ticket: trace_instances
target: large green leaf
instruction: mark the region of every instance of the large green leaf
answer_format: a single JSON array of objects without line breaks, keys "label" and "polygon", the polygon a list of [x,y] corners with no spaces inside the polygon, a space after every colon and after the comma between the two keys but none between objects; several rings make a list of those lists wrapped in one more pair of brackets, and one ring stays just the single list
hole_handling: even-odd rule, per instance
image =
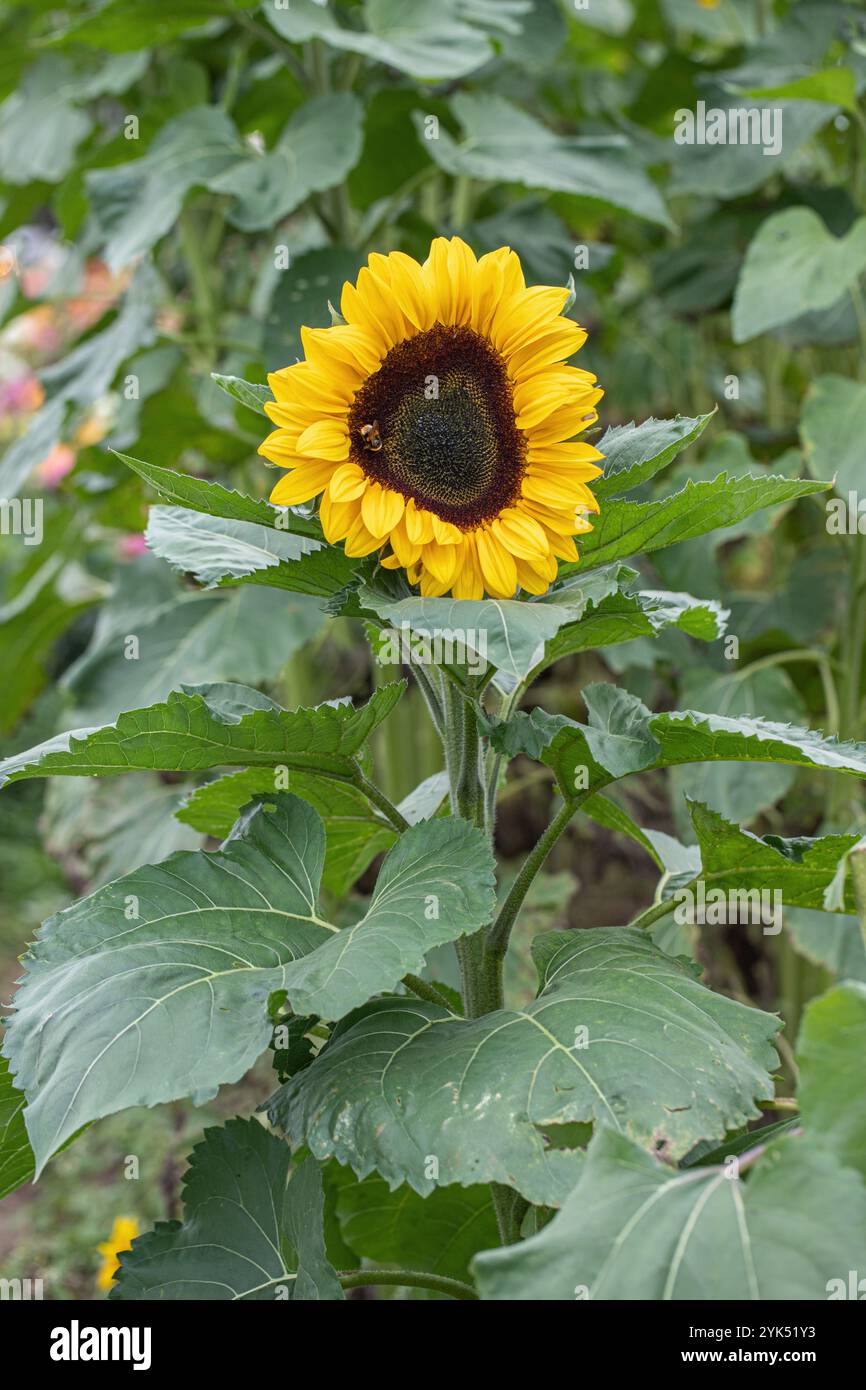
[{"label": "large green leaf", "polygon": [[536,939],[536,957],[544,971],[540,997],[522,1013],[504,1009],[475,1020],[459,1019],[432,1004],[398,999],[378,1002],[332,1040],[313,1065],[284,1085],[269,1105],[270,1118],[296,1142],[305,1142],[320,1159],[332,1155],[364,1176],[375,1168],[393,1187],[404,1181],[422,1195],[433,1191],[429,1159],[436,1158],[441,1185],[497,1181],[513,1186],[534,1202],[556,1206],[575,1181],[583,1156],[580,1151],[546,1146],[542,1134],[553,1126],[590,1121],[608,1122],[656,1150],[684,1155],[700,1138],[716,1137],[757,1114],[753,1098],[770,1095],[777,1019],[709,992],[682,963],[662,954],[640,930],[600,929],[587,933],[550,934]]},{"label": "large green leaf", "polygon": [[525,678],[542,657],[545,643],[565,625],[581,619],[589,604],[617,591],[619,578],[616,567],[597,576],[577,577],[573,585],[553,592],[540,602],[517,600],[464,600],[412,597],[392,600],[369,585],[362,585],[357,594],[363,610],[373,612],[396,633],[403,635],[404,624],[422,639],[441,644],[442,659],[447,663],[463,661],[481,673],[489,661],[499,672],[515,681]]},{"label": "large green leaf", "polygon": [[425,0],[366,0],[362,10],[365,30],[343,26],[330,9],[315,0],[293,0],[289,7],[266,6],[265,14],[277,32],[294,43],[305,43],[316,37],[332,47],[358,53],[376,62],[420,78],[457,79],[484,65],[494,53],[485,29],[503,27],[508,32],[520,32],[519,18],[531,7],[527,0],[496,0],[438,0],[434,7]]},{"label": "large green leaf", "polygon": [[405,1186],[392,1192],[384,1180],[372,1174],[362,1181],[342,1184],[337,1197],[337,1213],[343,1238],[356,1254],[382,1264],[422,1270],[465,1281],[469,1276],[469,1262],[476,1253],[497,1243],[498,1228],[489,1187],[437,1187],[425,1198]]},{"label": "large green leaf", "polygon": [[321,630],[326,620],[320,597],[244,585],[225,591],[197,592],[184,588],[167,567],[149,555],[118,572],[114,594],[101,608],[89,647],[64,674],[62,684],[72,695],[79,725],[110,723],[121,712],[168,699],[168,694],[184,685],[241,680],[256,682],[275,679],[292,655]]},{"label": "large green leaf", "polygon": [[605,1129],[593,1140],[579,1182],[560,1213],[541,1233],[522,1243],[480,1255],[472,1266],[484,1299],[572,1301],[576,1298],[619,1300],[826,1300],[833,1280],[863,1267],[866,1256],[866,1189],[856,1174],[801,1138],[788,1136],[774,1140],[749,1176],[740,1180],[729,1167],[696,1167],[679,1173],[641,1150],[625,1136]]},{"label": "large green leaf", "polygon": [[759,510],[826,490],[829,484],[770,476],[729,477],[723,473],[712,481],[693,483],[689,480],[683,489],[669,497],[647,502],[615,500],[604,505],[593,523],[594,530],[581,538],[581,560],[561,567],[562,575],[583,571],[640,553],[647,553],[735,524]]},{"label": "large green leaf", "polygon": [[[862,441],[866,432],[866,384],[841,376],[829,374],[820,376],[812,382],[805,401],[801,421],[801,437],[810,469],[813,473],[834,478],[836,491],[848,502],[847,492],[861,488],[863,474]],[[856,531],[858,523],[864,524],[861,515],[846,516],[841,528],[842,534],[848,533],[852,525]]]},{"label": "large green leaf", "polygon": [[[559,135],[500,96],[487,93],[457,93],[451,104],[464,132],[459,144],[442,128],[428,146],[432,159],[450,174],[498,183],[517,183],[529,188],[580,195],[618,207],[662,225],[673,225],[658,190],[636,161],[627,138],[617,134],[582,138]],[[416,125],[423,136],[424,116],[416,115]]]},{"label": "large green leaf", "polygon": [[340,777],[352,777],[352,760],[375,727],[388,715],[403,691],[402,683],[380,687],[366,704],[355,710],[350,702],[286,711],[258,691],[240,685],[216,684],[173,691],[166,702],[121,714],[114,724],[62,734],[0,762],[0,784],[26,778],[61,775],[86,776],[112,776],[142,768],[185,773],[226,765],[287,767],[290,772],[318,770]]},{"label": "large green leaf", "polygon": [[649,480],[675,459],[683,449],[700,437],[715,412],[694,418],[679,416],[672,420],[647,419],[638,426],[633,423],[609,428],[597,445],[605,460],[603,476],[593,482],[592,489],[598,498],[618,496]]},{"label": "large green leaf", "polygon": [[[247,497],[217,483],[145,462],[117,452],[117,457],[153,486],[166,501],[212,517],[245,522],[267,527],[276,527],[295,534],[321,540],[322,534],[318,522],[303,517],[290,509],[274,507],[264,500]],[[269,390],[266,399],[272,399]]]},{"label": "large green leaf", "polygon": [[[699,640],[715,641],[725,633],[729,613],[715,600],[699,600],[688,594],[662,591],[631,591],[631,582],[625,579],[616,591],[591,601],[581,619],[563,626],[545,645],[543,658],[533,669],[532,678],[536,677],[543,668],[567,655],[584,650],[593,650],[643,637],[654,637],[666,629],[674,629]],[[590,571],[584,583],[590,594],[593,574],[606,574],[608,570]],[[561,592],[569,592],[580,576],[579,569]]]},{"label": "large green leaf", "polygon": [[[755,670],[745,667],[719,672],[697,664],[685,670],[680,689],[680,703],[687,708],[730,717],[758,717],[782,724],[801,725],[809,718],[804,703],[786,671],[778,667],[766,667],[759,664]],[[760,765],[748,767],[717,760],[710,768],[704,765],[678,768],[672,777],[672,788],[677,799],[688,796],[707,802],[733,822],[751,822],[766,809],[776,804],[790,789],[796,775],[794,768],[781,764],[771,767]],[[685,818],[678,816],[681,830],[685,829]]]},{"label": "large green leaf", "polygon": [[150,550],[182,573],[191,573],[205,586],[251,582],[279,589],[321,597],[330,597],[340,591],[352,579],[352,566],[341,549],[330,547],[295,533],[244,521],[216,518],[181,507],[151,507],[146,537]]},{"label": "large green leaf", "polygon": [[295,111],[272,151],[238,162],[209,180],[208,186],[213,192],[233,194],[237,201],[231,213],[231,221],[244,231],[268,230],[292,212],[313,193],[320,192],[340,183],[354,166],[361,152],[363,110],[357,98],[348,91],[316,97]]},{"label": "large green leaf", "polygon": [[733,305],[733,338],[736,343],[745,342],[761,333],[791,321],[802,314],[830,308],[855,284],[866,269],[866,218],[860,218],[842,238],[832,235],[818,214],[807,206],[786,209],[768,218],[761,226],[749,246],[739,279]]},{"label": "large green leaf", "polygon": [[785,930],[797,952],[809,961],[826,967],[837,979],[866,981],[866,947],[858,918],[823,910],[788,908],[785,913]]},{"label": "large green leaf", "polygon": [[0,177],[7,184],[20,185],[40,181],[55,183],[65,176],[73,164],[77,147],[93,128],[92,116],[77,104],[108,93],[119,94],[139,78],[147,65],[147,55],[137,53],[103,60],[97,65],[84,65],[76,70],[63,58],[54,54],[43,56],[29,69],[18,89],[0,105]]},{"label": "large green leaf", "polygon": [[[217,17],[212,0],[175,0],[169,11],[162,0],[139,0],[131,10],[126,0],[107,0],[97,7],[83,7],[54,12],[61,26],[49,36],[49,40],[59,45],[80,44],[118,52],[166,43],[189,30],[207,30]],[[257,7],[259,0],[231,0],[234,10],[250,10]]]},{"label": "large green leaf", "polygon": [[323,1229],[323,1197],[321,1173],[311,1158],[291,1173],[289,1148],[254,1120],[232,1119],[223,1128],[206,1129],[202,1142],[193,1150],[184,1180],[184,1221],[159,1222],[154,1230],[134,1240],[131,1250],[120,1255],[120,1267],[110,1296],[112,1300],[279,1300],[310,1301],[343,1299],[340,1283],[326,1256]]},{"label": "large green leaf", "polygon": [[222,850],[213,854],[182,852],[114,881],[47,922],[28,957],[4,1044],[18,1084],[28,1098],[27,1125],[39,1168],[81,1124],[123,1108],[191,1095],[199,1104],[225,1082],[238,1080],[266,1047],[271,1033],[267,1001],[277,991],[299,1013],[337,1018],[421,967],[428,949],[476,930],[488,920],[493,906],[493,862],[481,832],[454,818],[409,829],[385,859],[366,915],[354,926],[341,931],[317,915],[316,902],[324,855],[324,826],[311,805],[282,793],[269,799],[272,811],[251,806]]},{"label": "large green leaf", "polygon": [[[313,804],[325,822],[327,843],[323,880],[324,885],[339,896],[344,896],[377,855],[390,848],[396,838],[396,832],[371,805],[360,788],[312,773],[292,770],[289,779],[290,791]],[[252,799],[273,792],[273,772],[267,768],[253,767],[214,780],[199,786],[176,815],[178,820],[216,838],[225,838],[245,804]],[[447,794],[448,782],[446,773],[436,773],[421,784],[397,807],[405,819],[413,825],[434,815]]]},{"label": "large green leaf", "polygon": [[855,1168],[866,1178],[866,1108],[863,1103],[864,1083],[864,1058],[866,1047],[866,982],[846,982],[811,1002],[805,1014],[798,1041],[797,1060],[800,1074],[799,1091],[802,1119],[808,1131],[829,1148],[844,1165]]},{"label": "large green leaf", "polygon": [[23,1095],[14,1085],[7,1060],[0,1056],[0,1199],[32,1178],[35,1170],[35,1161],[28,1137],[23,1115],[25,1100]]},{"label": "large green leaf", "polygon": [[[794,162],[802,145],[834,117],[833,107],[817,101],[750,98],[747,103],[718,87],[711,90],[702,89],[708,110],[724,110],[727,124],[733,121],[735,132],[743,109],[768,113],[758,118],[770,122],[767,142],[749,140],[709,146],[697,142],[675,145],[673,172],[670,187],[671,195],[688,193],[715,198],[732,199],[761,187],[772,174],[779,175]],[[766,151],[772,148],[774,130],[781,147],[768,156]],[[689,0],[678,0],[678,4],[693,10],[698,10]]]},{"label": "large green leaf", "polygon": [[866,746],[852,742],[844,743],[808,729],[799,729],[758,718],[734,718],[695,711],[671,711],[653,715],[635,695],[611,685],[597,684],[585,687],[582,693],[590,716],[587,725],[537,709],[530,714],[520,713],[491,732],[493,745],[511,756],[523,751],[553,767],[565,795],[573,798],[576,791],[599,790],[611,782],[635,772],[685,763],[723,761],[787,764],[820,768],[866,778]]},{"label": "large green leaf", "polygon": [[144,155],[126,164],[88,171],[86,184],[104,246],[105,259],[113,269],[120,269],[151,248],[176,222],[189,189],[203,185],[250,155],[228,114],[219,106],[200,106],[188,110],[164,124]]},{"label": "large green leaf", "polygon": [[[754,889],[778,892],[786,906],[821,909],[825,906],[826,894],[836,875],[840,862],[858,839],[858,835],[828,835],[823,837],[786,839],[773,835],[762,838],[738,827],[710,808],[698,802],[690,802],[689,809],[701,852],[701,868],[695,879],[703,882],[707,891],[713,889],[753,896],[740,898],[744,904],[755,901]],[[851,912],[855,910],[853,890],[846,881],[844,898],[837,910]]]}]

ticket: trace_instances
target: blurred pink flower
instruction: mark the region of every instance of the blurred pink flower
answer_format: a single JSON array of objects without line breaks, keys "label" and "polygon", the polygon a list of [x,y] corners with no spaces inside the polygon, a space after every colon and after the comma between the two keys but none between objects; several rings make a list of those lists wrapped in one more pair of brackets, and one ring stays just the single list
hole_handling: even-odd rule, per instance
[{"label": "blurred pink flower", "polygon": [[148,553],[144,533],[130,533],[121,538],[119,545],[119,553],[123,558],[131,560]]},{"label": "blurred pink flower", "polygon": [[75,466],[76,458],[76,453],[68,444],[58,443],[49,452],[38,466],[35,472],[36,477],[41,486],[48,489],[56,488],[64,477],[68,475]]}]

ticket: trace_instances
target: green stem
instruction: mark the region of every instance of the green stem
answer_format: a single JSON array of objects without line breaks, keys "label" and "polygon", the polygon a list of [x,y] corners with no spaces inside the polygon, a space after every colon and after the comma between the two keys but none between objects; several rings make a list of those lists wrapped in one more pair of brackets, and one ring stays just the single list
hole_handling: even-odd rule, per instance
[{"label": "green stem", "polygon": [[451,1009],[452,1005],[448,998],[440,991],[434,983],[428,982],[412,974],[407,974],[401,979],[404,985],[420,998],[432,1003]]},{"label": "green stem", "polygon": [[352,779],[354,785],[380,810],[392,826],[400,832],[410,829],[409,823],[378,787],[363,775],[358,767]]},{"label": "green stem", "polygon": [[451,223],[454,228],[465,227],[470,219],[473,200],[473,182],[471,177],[467,175],[458,175],[455,179],[452,191],[451,210]]},{"label": "green stem", "polygon": [[422,1271],[394,1269],[360,1269],[349,1271],[341,1271],[338,1276],[342,1287],[346,1289],[379,1285],[423,1288],[446,1295],[458,1300],[478,1300],[478,1294],[471,1286],[459,1280]]},{"label": "green stem", "polygon": [[198,328],[209,357],[214,355],[216,315],[207,262],[203,253],[201,236],[191,209],[183,209],[178,222],[183,257],[187,266]]},{"label": "green stem", "polygon": [[678,905],[675,899],[668,898],[653,904],[630,923],[630,926],[644,930],[673,913]]},{"label": "green stem", "polygon": [[565,802],[524,862],[488,934],[485,953],[491,960],[501,962],[505,955],[511,931],[528,891],[554,845],[566,828],[585,796]]}]

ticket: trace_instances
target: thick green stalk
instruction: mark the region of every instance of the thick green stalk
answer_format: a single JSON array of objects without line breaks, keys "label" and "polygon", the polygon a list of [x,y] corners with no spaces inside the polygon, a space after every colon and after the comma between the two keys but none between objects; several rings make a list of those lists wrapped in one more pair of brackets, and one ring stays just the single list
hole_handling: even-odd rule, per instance
[{"label": "thick green stalk", "polygon": [[371,1268],[340,1272],[338,1276],[342,1287],[347,1289],[380,1285],[423,1288],[446,1295],[457,1300],[478,1300],[478,1294],[471,1286],[455,1279],[422,1271]]},{"label": "thick green stalk", "polygon": [[531,885],[556,842],[562,834],[584,798],[580,797],[564,803],[524,862],[487,936],[486,956],[492,961],[501,963],[505,955],[512,928]]}]

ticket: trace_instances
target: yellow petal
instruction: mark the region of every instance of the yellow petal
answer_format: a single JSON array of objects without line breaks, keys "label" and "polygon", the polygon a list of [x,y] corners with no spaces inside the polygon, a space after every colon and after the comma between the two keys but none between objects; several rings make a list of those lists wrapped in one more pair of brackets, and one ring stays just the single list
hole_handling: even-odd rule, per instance
[{"label": "yellow petal", "polygon": [[381,345],[361,328],[350,324],[340,324],[327,328],[301,328],[301,338],[307,360],[320,371],[329,372],[335,362],[347,370],[358,374],[359,382],[377,370],[383,356]]},{"label": "yellow petal", "polygon": [[319,508],[319,517],[325,537],[331,543],[342,541],[360,515],[360,499],[355,499],[347,502],[335,503],[331,500],[327,492],[324,492]]},{"label": "yellow petal", "polygon": [[324,490],[330,479],[334,466],[330,461],[305,463],[285,475],[277,482],[270,495],[270,501],[277,505],[291,506],[311,500]]},{"label": "yellow petal", "polygon": [[382,540],[370,534],[359,516],[351,527],[345,539],[344,548],[347,556],[355,558],[365,556],[382,547]]},{"label": "yellow petal", "polygon": [[457,526],[442,519],[434,513],[430,513],[434,537],[440,545],[458,545],[462,540],[462,533]]},{"label": "yellow petal", "polygon": [[565,288],[536,286],[522,292],[503,304],[492,321],[490,333],[491,339],[499,351],[507,357],[528,343],[547,334],[568,298],[569,291]]},{"label": "yellow petal", "polygon": [[514,558],[490,531],[479,530],[475,537],[480,565],[487,590],[496,598],[510,598],[517,588],[517,576]]},{"label": "yellow petal", "polygon": [[298,452],[312,457],[326,459],[336,462],[343,462],[349,458],[349,439],[346,424],[332,420],[321,420],[305,429],[298,439]]},{"label": "yellow petal", "polygon": [[455,598],[477,600],[483,598],[484,592],[484,584],[478,560],[474,537],[466,536],[464,540],[463,552],[464,560],[463,566],[456,578],[452,590]]},{"label": "yellow petal", "polygon": [[549,549],[547,537],[540,523],[519,508],[511,508],[503,511],[492,524],[491,529],[496,537],[514,556],[530,559],[546,555]]},{"label": "yellow petal", "polygon": [[360,498],[368,486],[368,480],[362,469],[356,463],[351,462],[342,464],[336,468],[330,480],[328,491],[331,498],[334,502],[343,502]]},{"label": "yellow petal", "polygon": [[384,538],[394,529],[404,514],[405,501],[402,495],[373,482],[367,489],[361,500],[361,512],[365,525],[371,534]]},{"label": "yellow petal", "polygon": [[454,581],[462,565],[462,545],[442,545],[434,540],[423,547],[422,557],[424,568],[448,589]]},{"label": "yellow petal", "polygon": [[422,545],[434,540],[433,517],[431,513],[416,506],[414,500],[410,498],[406,504],[405,521],[407,536],[413,544]]},{"label": "yellow petal", "polygon": [[510,356],[508,365],[510,374],[515,381],[521,382],[553,364],[567,359],[580,349],[587,337],[586,331],[571,320],[560,318],[556,321],[558,326],[526,345]]},{"label": "yellow petal", "polygon": [[390,543],[395,554],[398,558],[399,564],[408,570],[420,559],[422,551],[420,545],[415,544],[410,541],[407,534],[404,515],[400,522],[390,533]]}]

